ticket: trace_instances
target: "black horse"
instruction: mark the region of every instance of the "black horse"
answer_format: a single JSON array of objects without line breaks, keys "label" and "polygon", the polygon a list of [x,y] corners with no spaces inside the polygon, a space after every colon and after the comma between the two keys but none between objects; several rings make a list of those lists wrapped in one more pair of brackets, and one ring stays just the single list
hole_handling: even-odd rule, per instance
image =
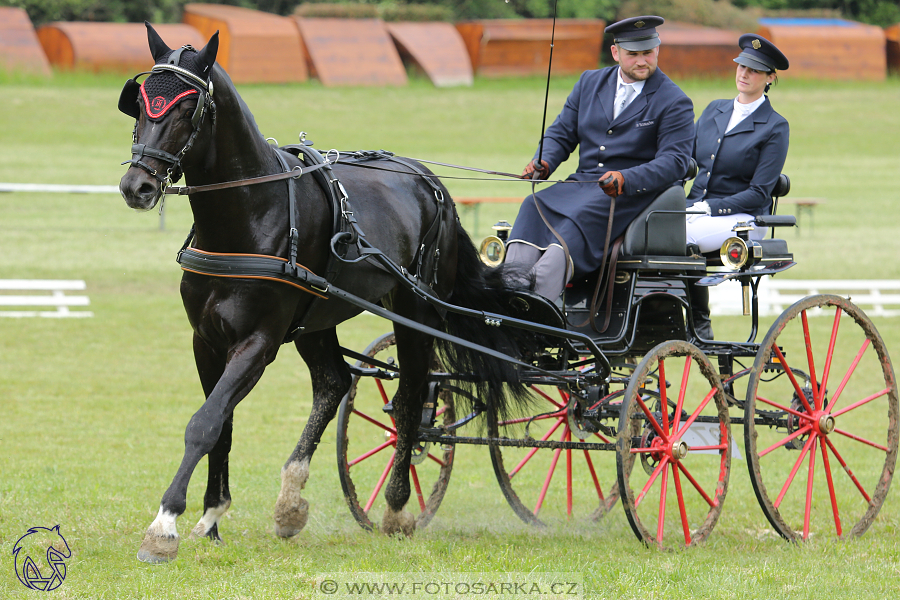
[{"label": "black horse", "polygon": [[[509,348],[513,342],[482,320],[440,312],[422,298],[428,293],[457,305],[499,312],[499,284],[491,283],[471,241],[461,227],[448,192],[422,166],[408,159],[390,161],[386,170],[335,161],[333,173],[347,193],[337,214],[327,189],[310,174],[261,183],[248,180],[310,166],[310,160],[268,144],[226,73],[216,63],[218,32],[200,52],[188,46],[172,51],[147,23],[150,50],[156,65],[142,85],[130,79],[123,92],[119,108],[136,119],[131,164],[119,185],[128,206],[149,211],[164,197],[165,188],[184,174],[195,224],[192,249],[200,258],[280,261],[286,271],[330,277],[328,283],[410,320],[494,348]],[[192,533],[219,541],[218,524],[230,504],[228,468],[234,408],[250,392],[285,341],[292,341],[310,370],[313,390],[313,409],[297,445],[282,469],[282,484],[275,508],[275,531],[281,538],[296,535],[307,523],[308,503],[301,496],[315,449],[351,383],[351,371],[342,354],[334,327],[361,312],[360,308],[327,293],[327,286],[311,286],[275,276],[200,272],[183,264],[182,299],[193,330],[193,351],[206,400],[186,425],[184,458],[143,541],[137,557],[147,563],[174,560],[178,546],[176,520],[185,510],[189,479],[204,454],[209,456],[209,476],[203,515]],[[403,509],[410,495],[410,453],[421,418],[429,368],[435,355],[435,337],[414,327],[394,324],[401,377],[393,405],[399,437],[393,470],[385,493],[387,504],[381,531],[411,535],[415,520]],[[504,392],[514,387],[515,371],[507,362],[442,341],[441,356],[487,382],[486,400],[502,406]],[[333,259],[336,214],[347,228],[343,233],[349,258],[359,257],[363,245],[351,241],[362,232],[369,248],[377,248],[419,286],[409,285],[374,259],[342,263]],[[236,181],[245,182],[209,192],[204,186]]]}]

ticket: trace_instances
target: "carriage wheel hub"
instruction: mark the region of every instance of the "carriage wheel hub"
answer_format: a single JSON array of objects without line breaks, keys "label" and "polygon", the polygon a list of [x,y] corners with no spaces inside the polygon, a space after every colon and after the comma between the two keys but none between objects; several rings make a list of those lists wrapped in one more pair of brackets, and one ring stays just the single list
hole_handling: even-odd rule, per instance
[{"label": "carriage wheel hub", "polygon": [[820,416],[818,420],[818,427],[820,434],[827,435],[831,433],[835,430],[836,423],[835,419],[831,414],[825,413]]},{"label": "carriage wheel hub", "polygon": [[679,439],[672,444],[671,451],[671,456],[673,461],[678,461],[683,459],[687,456],[689,449],[688,444],[684,441]]}]

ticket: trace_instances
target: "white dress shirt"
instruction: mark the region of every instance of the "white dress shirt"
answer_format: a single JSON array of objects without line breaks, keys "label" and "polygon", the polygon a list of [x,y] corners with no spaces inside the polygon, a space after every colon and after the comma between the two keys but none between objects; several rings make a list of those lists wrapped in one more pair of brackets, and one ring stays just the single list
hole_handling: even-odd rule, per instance
[{"label": "white dress shirt", "polygon": [[763,95],[755,101],[749,104],[743,104],[738,101],[738,97],[735,98],[733,104],[734,108],[730,119],[725,131],[727,133],[735,127],[739,123],[755,111],[765,100],[765,95]]}]

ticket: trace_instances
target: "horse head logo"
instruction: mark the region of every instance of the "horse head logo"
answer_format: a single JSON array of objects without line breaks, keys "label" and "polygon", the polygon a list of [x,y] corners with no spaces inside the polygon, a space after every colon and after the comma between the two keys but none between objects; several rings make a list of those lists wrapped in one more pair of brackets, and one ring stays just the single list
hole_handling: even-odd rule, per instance
[{"label": "horse head logo", "polygon": [[[59,531],[60,525],[53,528],[35,527],[31,528],[15,544],[12,553],[14,557],[16,574],[21,583],[31,589],[42,591],[50,591],[59,587],[62,583],[66,576],[66,568],[65,559],[71,558],[72,553],[66,541]],[[39,558],[43,555],[46,559],[46,564],[37,564],[33,557]]]}]

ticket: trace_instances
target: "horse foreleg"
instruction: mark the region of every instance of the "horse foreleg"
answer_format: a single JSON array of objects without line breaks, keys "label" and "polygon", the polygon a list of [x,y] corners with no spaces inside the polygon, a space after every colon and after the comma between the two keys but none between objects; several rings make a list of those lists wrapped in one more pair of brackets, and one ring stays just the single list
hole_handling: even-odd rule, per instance
[{"label": "horse foreleg", "polygon": [[281,488],[275,507],[275,531],[278,536],[287,538],[298,534],[308,522],[308,501],[301,497],[301,492],[308,480],[310,462],[323,433],[335,415],[342,398],[348,392],[351,382],[350,372],[340,352],[335,329],[331,329],[300,337],[295,343],[299,353],[308,366],[312,381],[313,393],[313,406],[308,420],[295,449],[282,469],[281,475],[282,481]]},{"label": "horse foreleg", "polygon": [[158,515],[146,532],[137,557],[144,562],[157,563],[166,562],[176,558],[179,542],[176,520],[185,511],[187,490],[192,473],[203,456],[213,451],[222,439],[227,438],[230,447],[230,431],[226,438],[221,437],[224,430],[236,406],[250,391],[260,378],[267,364],[273,359],[279,345],[256,335],[232,349],[223,373],[202,406],[190,419],[185,432],[185,452],[177,473],[162,499]]},{"label": "horse foreleg", "polygon": [[398,436],[393,469],[385,491],[386,506],[381,527],[382,532],[389,535],[400,533],[410,537],[415,531],[415,518],[404,508],[411,494],[409,474],[412,449],[417,439],[427,387],[427,374],[432,361],[433,341],[429,336],[395,325],[398,358],[401,371],[401,377],[393,401],[393,414]]}]

